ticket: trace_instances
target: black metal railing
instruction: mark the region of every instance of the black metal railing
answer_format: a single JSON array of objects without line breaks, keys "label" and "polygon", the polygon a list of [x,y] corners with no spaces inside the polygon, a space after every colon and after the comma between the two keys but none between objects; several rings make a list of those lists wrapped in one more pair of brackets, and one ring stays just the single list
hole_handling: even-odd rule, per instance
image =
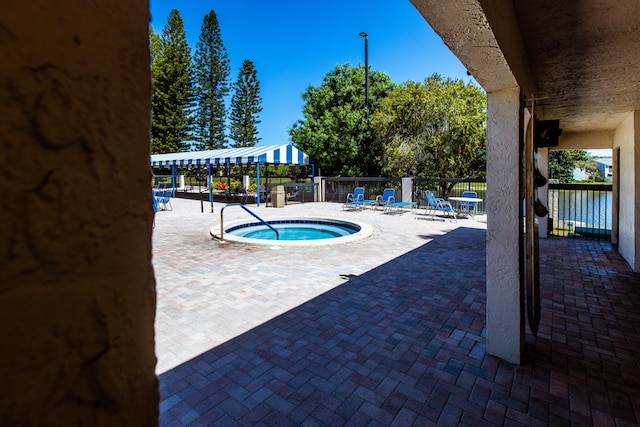
[{"label": "black metal railing", "polygon": [[477,204],[477,213],[486,214],[486,181],[483,179],[429,179],[417,178],[413,180],[413,200],[419,202],[420,206],[426,205],[426,200],[425,191],[430,190],[435,196],[447,199],[450,197],[461,197],[463,192],[475,192],[477,198],[483,199],[483,203]]},{"label": "black metal railing", "polygon": [[276,240],[279,240],[279,233],[274,227],[259,216],[246,207],[240,203],[230,203],[222,207],[220,211],[220,236],[213,236],[218,238],[222,241],[224,241],[224,211],[227,207],[234,206],[238,206],[257,219],[264,225],[273,231],[276,235]]},{"label": "black metal railing", "polygon": [[549,234],[559,236],[610,240],[612,227],[612,185],[608,184],[549,184],[548,198],[549,220]]},{"label": "black metal railing", "polygon": [[[355,187],[364,187],[365,191],[364,199],[372,200],[383,193],[385,188],[393,188],[399,195],[402,191],[402,178],[376,177],[327,177],[323,179],[324,193],[324,201],[344,203],[348,194],[353,192]],[[438,197],[461,196],[464,191],[474,191],[478,198],[485,199],[486,191],[486,182],[482,179],[432,179],[412,178],[411,183],[411,201],[417,202],[422,207],[426,206],[425,190],[430,190]],[[486,213],[485,203],[480,203],[478,207],[477,213]]]},{"label": "black metal railing", "polygon": [[296,203],[302,203],[315,202],[317,199],[318,184],[314,183],[300,182],[288,182],[286,183],[279,183],[269,184],[266,191],[270,194],[272,187],[283,186],[285,193],[285,204]]},{"label": "black metal railing", "polygon": [[323,179],[324,183],[324,200],[327,202],[335,202],[344,203],[348,194],[353,192],[355,187],[364,187],[365,191],[364,198],[368,200],[374,200],[378,195],[382,195],[385,188],[393,188],[396,192],[400,192],[402,188],[402,178],[372,177],[328,177]]}]

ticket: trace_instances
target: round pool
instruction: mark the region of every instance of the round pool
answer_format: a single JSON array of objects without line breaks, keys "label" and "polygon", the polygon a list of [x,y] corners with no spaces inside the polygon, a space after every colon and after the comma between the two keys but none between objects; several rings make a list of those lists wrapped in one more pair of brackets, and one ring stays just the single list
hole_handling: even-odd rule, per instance
[{"label": "round pool", "polygon": [[[370,236],[374,230],[371,226],[363,223],[332,218],[300,217],[279,218],[265,219],[268,224],[279,232],[279,240],[273,229],[254,219],[247,221],[238,221],[225,223],[223,240],[229,242],[248,243],[258,245],[281,246],[314,246],[338,244],[355,241]],[[211,229],[211,235],[220,239],[220,225]]]}]

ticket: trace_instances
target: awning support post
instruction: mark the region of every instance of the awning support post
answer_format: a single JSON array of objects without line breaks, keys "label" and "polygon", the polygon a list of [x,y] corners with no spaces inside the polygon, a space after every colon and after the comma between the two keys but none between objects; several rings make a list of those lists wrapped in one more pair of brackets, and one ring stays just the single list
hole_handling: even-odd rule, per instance
[{"label": "awning support post", "polygon": [[213,185],[212,172],[212,168],[210,163],[208,163],[207,166],[207,173],[208,175],[207,184],[209,196],[209,200],[211,208],[211,213],[215,212],[214,211],[213,206],[213,191],[212,189]]},{"label": "awning support post", "polygon": [[257,193],[256,200],[256,204],[258,208],[260,205],[261,194],[260,169],[260,163],[256,163],[256,195]]},{"label": "awning support post", "polygon": [[175,198],[176,196],[176,167],[175,160],[172,165],[172,197]]}]

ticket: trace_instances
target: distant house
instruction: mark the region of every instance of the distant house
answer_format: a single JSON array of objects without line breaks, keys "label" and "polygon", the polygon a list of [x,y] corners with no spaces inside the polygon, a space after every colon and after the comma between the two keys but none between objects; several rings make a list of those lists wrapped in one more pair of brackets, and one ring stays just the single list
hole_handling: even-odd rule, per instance
[{"label": "distant house", "polygon": [[611,157],[602,157],[600,158],[596,158],[595,160],[598,165],[598,167],[604,178],[605,182],[611,182],[613,175],[613,166]]},{"label": "distant house", "polygon": [[[598,169],[601,173],[604,178],[604,182],[612,182],[613,172],[612,157],[598,157],[593,159],[598,166]],[[574,170],[573,176],[575,180],[588,180],[589,178],[587,174],[584,170],[576,167]]]}]

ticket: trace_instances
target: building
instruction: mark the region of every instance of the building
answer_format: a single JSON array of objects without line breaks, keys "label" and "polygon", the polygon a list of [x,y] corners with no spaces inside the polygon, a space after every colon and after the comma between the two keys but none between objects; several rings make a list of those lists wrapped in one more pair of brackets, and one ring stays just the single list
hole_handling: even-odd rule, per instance
[{"label": "building", "polygon": [[[0,273],[3,350],[0,355],[3,386],[0,392],[0,413],[6,425],[65,425],[82,420],[85,425],[157,425],[158,383],[154,371],[155,280],[151,260],[152,213],[149,183],[150,78],[148,28],[149,2],[134,0],[63,1],[13,2],[0,14],[0,39],[4,59],[0,61],[1,185],[5,208],[0,211],[2,250]],[[517,364],[522,359],[524,331],[520,281],[520,143],[527,118],[525,106],[540,100],[536,114],[541,120],[559,119],[563,132],[557,148],[612,149],[616,200],[613,242],[634,271],[640,271],[640,5],[637,0],[528,1],[488,0],[412,0],[413,4],[488,93],[488,175],[487,352]],[[545,149],[539,151],[539,169],[545,174]]]},{"label": "building", "polygon": [[[603,182],[612,182],[613,176],[613,172],[612,157],[595,157],[594,160],[600,173],[603,178]],[[573,176],[575,180],[588,180],[590,179],[587,173],[582,169],[576,167],[574,170]]]},{"label": "building", "polygon": [[[548,149],[612,149],[614,206],[612,241],[634,271],[640,271],[640,112],[640,26],[640,5],[636,0],[608,1],[588,0],[579,2],[483,0],[412,0],[413,4],[487,93],[487,213],[489,219],[487,233],[487,352],[516,363],[521,360],[524,334],[524,313],[519,308],[522,291],[520,287],[521,243],[519,236],[521,165],[520,142],[524,143],[527,125],[534,106],[536,118],[540,120],[558,120],[562,132],[557,144],[538,149],[538,168],[546,176],[548,168]],[[547,204],[546,193],[542,187],[538,192],[542,203]],[[545,221],[540,221],[540,233],[544,236],[547,232]]]},{"label": "building", "polygon": [[599,157],[595,159],[598,166],[598,168],[604,178],[604,182],[612,182],[614,173],[613,168],[613,161],[611,157]]}]

